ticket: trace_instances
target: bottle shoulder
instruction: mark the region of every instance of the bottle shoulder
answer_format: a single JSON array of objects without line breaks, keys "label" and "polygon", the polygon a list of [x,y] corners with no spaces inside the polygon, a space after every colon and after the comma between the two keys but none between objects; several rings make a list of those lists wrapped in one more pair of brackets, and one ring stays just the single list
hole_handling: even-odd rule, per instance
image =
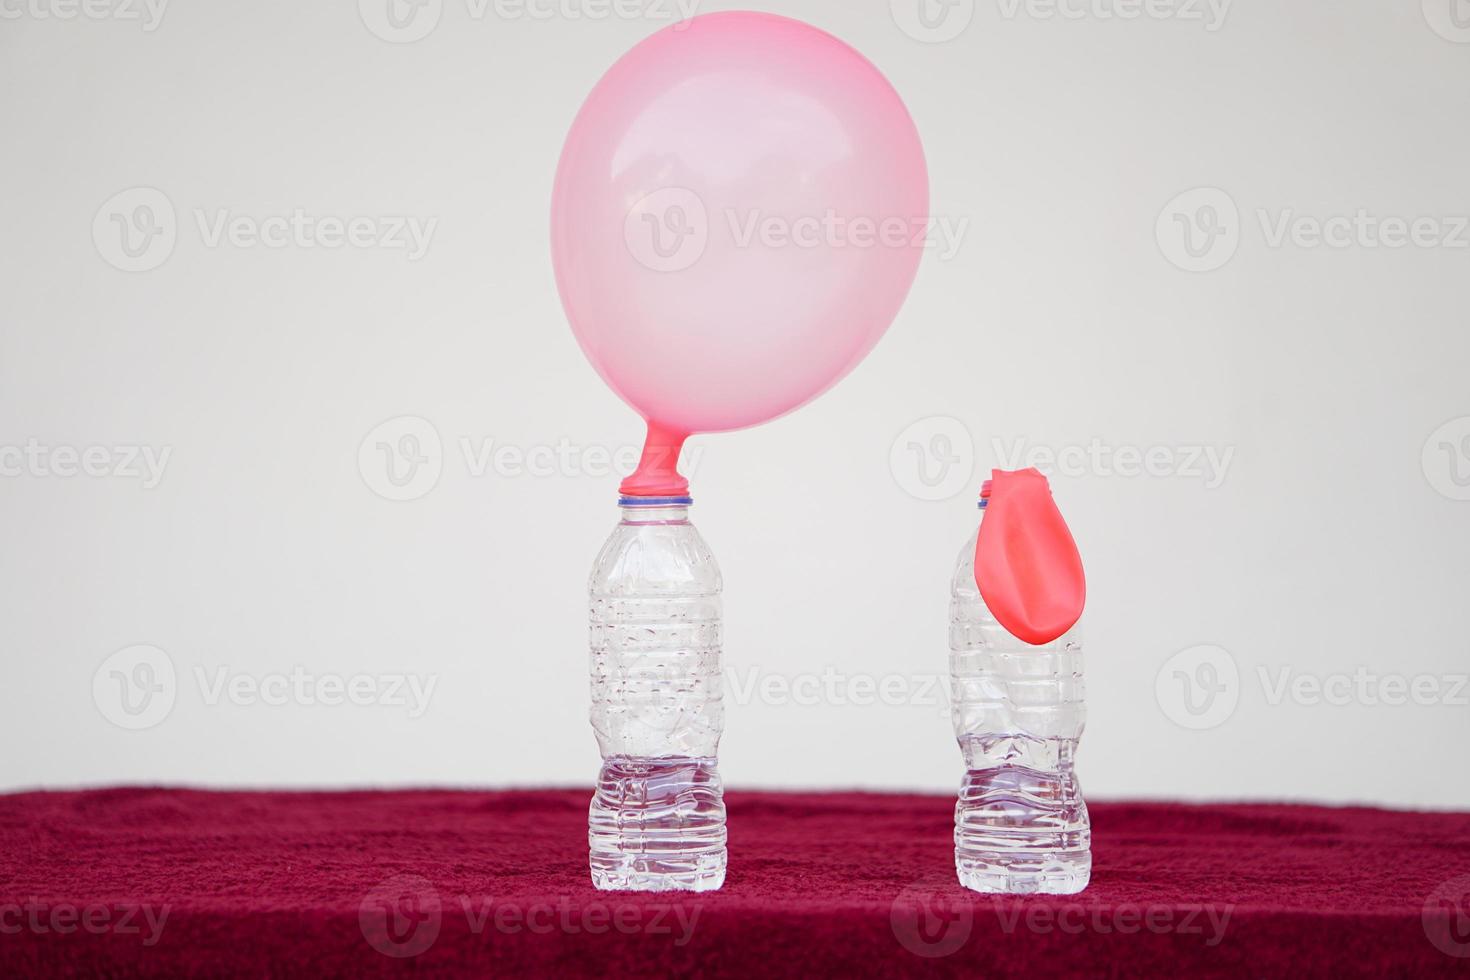
[{"label": "bottle shoulder", "polygon": [[953,598],[972,598],[979,601],[979,591],[975,576],[974,563],[978,535],[978,531],[970,534],[966,542],[959,551],[951,579],[951,594]]},{"label": "bottle shoulder", "polygon": [[723,581],[719,565],[704,538],[692,524],[634,524],[620,523],[614,529],[595,560],[589,578],[591,592],[606,594],[714,594],[722,591]]}]

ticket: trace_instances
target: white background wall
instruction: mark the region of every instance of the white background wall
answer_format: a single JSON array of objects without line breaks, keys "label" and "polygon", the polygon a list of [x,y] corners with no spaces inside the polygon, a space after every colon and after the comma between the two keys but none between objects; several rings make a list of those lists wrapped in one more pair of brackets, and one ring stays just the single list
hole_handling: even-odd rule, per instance
[{"label": "white background wall", "polygon": [[[914,27],[913,1],[760,4],[830,29],[884,69],[912,109],[928,152],[935,213],[969,225],[956,255],[926,257],[907,307],[866,364],[806,410],[759,429],[698,440],[694,516],[726,570],[727,659],[733,680],[777,695],[731,693],[722,764],[729,785],[953,789],[961,760],[926,677],[945,672],[947,577],[974,519],[973,491],[1014,445],[1110,454],[1051,474],[1089,569],[1089,724],[1079,766],[1089,796],[1253,797],[1470,807],[1470,778],[1453,760],[1470,733],[1470,523],[1470,333],[1467,329],[1470,30],[1450,18],[1453,1],[1154,5],[1130,20],[1123,0],[1070,0],[1068,18],[1021,0],[931,1],[934,31]],[[66,456],[0,478],[0,785],[10,788],[141,782],[248,785],[589,783],[598,761],[586,717],[585,573],[614,520],[615,475],[578,475],[600,450],[636,446],[641,427],[582,358],[560,311],[547,256],[548,197],[561,140],[583,95],[620,52],[668,20],[650,0],[639,17],[592,19],[572,0],[566,9],[430,0],[407,43],[385,42],[384,4],[266,2],[114,8],[61,21],[59,0],[34,0],[0,24],[0,447],[109,447],[92,468],[120,466],[122,445],[170,453],[156,487],[135,476],[66,476]],[[436,220],[427,250],[210,245],[206,229],[224,213],[254,221],[299,210],[312,217]],[[426,711],[399,704],[271,704],[211,689],[299,669],[310,677],[432,678]],[[382,464],[359,465],[359,447],[380,422],[421,416],[441,438],[439,482],[414,501],[385,501]],[[175,217],[132,273],[108,219],[151,198],[113,196],[139,186],[163,193]],[[1371,220],[1431,218],[1418,244],[1390,249],[1366,220],[1340,247],[1310,244],[1308,224],[1363,211]],[[550,476],[471,470],[461,441],[571,454]],[[142,716],[124,713],[111,671],[145,664],[163,688]],[[1224,230],[1191,273],[1174,216],[1202,222],[1213,203]],[[831,668],[837,696],[794,705],[778,686]],[[1156,475],[1122,475],[1112,454],[1154,448]],[[853,704],[887,674],[902,704]],[[1328,681],[1338,705],[1289,686],[1302,676]],[[1420,676],[1420,705],[1383,703]],[[1229,462],[1213,474],[1188,462],[1206,449]]]}]

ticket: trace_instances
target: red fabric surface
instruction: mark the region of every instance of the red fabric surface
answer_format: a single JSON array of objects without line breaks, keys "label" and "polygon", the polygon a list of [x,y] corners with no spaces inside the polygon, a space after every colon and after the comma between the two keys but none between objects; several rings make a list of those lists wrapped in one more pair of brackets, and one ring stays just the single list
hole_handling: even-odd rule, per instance
[{"label": "red fabric surface", "polygon": [[58,975],[264,977],[692,974],[701,976],[946,975],[1392,976],[1470,974],[1470,815],[1265,805],[1094,804],[1094,883],[1079,897],[991,898],[962,891],[952,875],[951,799],[937,796],[729,792],[730,870],[724,890],[704,896],[599,894],[588,885],[585,838],[588,791],[282,793],[117,789],[0,796],[0,976]]}]

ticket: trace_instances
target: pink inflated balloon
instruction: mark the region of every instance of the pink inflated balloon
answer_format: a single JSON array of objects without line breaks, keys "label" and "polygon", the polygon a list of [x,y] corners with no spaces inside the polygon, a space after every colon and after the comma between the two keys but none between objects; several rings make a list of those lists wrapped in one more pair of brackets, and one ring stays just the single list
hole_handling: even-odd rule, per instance
[{"label": "pink inflated balloon", "polygon": [[556,174],[552,210],[553,258],[560,295],[581,347],[607,383],[650,423],[650,441],[676,447],[688,433],[738,429],[775,418],[814,398],[852,369],[879,339],[898,311],[915,274],[927,225],[928,181],[920,139],[906,108],[882,74],[853,48],[808,24],[767,13],[735,12],[699,16],[651,35],[614,64],[590,93],[571,127]]}]

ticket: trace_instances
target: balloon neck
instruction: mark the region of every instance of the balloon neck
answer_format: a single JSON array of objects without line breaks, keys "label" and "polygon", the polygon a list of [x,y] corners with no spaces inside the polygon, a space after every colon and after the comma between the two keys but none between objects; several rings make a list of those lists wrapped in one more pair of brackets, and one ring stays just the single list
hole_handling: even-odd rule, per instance
[{"label": "balloon neck", "polygon": [[688,482],[678,471],[678,462],[687,434],[650,421],[641,457],[637,469],[621,483],[619,491],[622,496],[674,497],[687,495],[689,487]]}]

